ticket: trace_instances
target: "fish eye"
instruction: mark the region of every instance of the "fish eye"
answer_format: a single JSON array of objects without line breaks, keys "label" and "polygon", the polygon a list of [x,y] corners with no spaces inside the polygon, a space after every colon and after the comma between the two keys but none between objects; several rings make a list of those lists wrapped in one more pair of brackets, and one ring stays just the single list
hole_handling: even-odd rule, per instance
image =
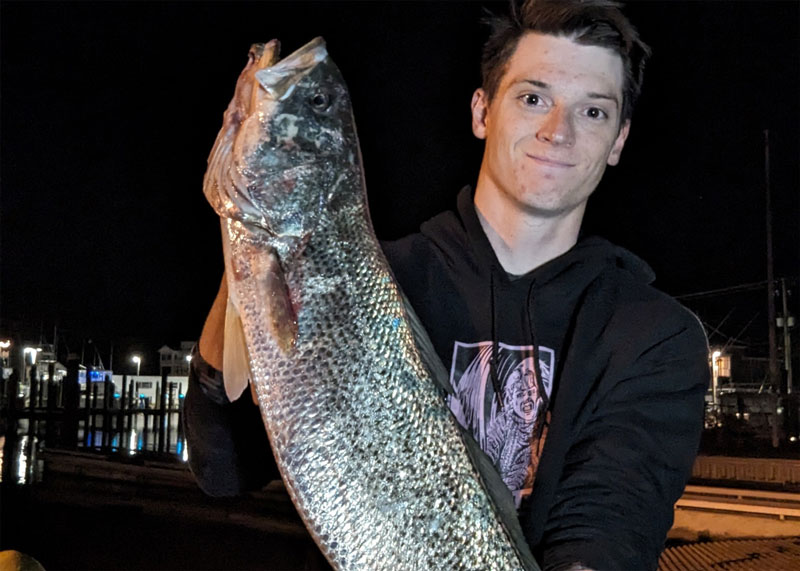
[{"label": "fish eye", "polygon": [[331,99],[330,95],[324,92],[317,92],[309,98],[309,102],[313,109],[317,111],[326,111],[330,107],[331,103]]}]

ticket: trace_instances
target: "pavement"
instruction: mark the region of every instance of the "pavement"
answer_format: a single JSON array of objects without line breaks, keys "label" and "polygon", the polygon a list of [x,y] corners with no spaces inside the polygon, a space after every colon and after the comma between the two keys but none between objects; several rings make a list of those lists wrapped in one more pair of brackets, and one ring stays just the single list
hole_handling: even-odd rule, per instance
[{"label": "pavement", "polygon": [[[281,483],[275,481],[260,492],[237,498],[209,498],[197,488],[184,464],[155,462],[122,464],[78,453],[50,461],[41,482],[27,485],[0,484],[0,550],[12,549],[34,557],[48,571],[60,569],[147,570],[214,570],[249,569],[301,570],[330,568],[304,527]],[[105,475],[100,478],[96,472],[105,466]]]},{"label": "pavement", "polygon": [[[176,458],[118,455],[111,457],[96,453],[49,450],[44,453],[44,473],[31,484],[0,483],[0,550],[15,550],[36,558],[47,571],[63,569],[100,570],[326,570],[331,568],[309,536],[281,481],[273,482],[261,490],[238,498],[210,498],[200,491],[186,465]],[[800,569],[800,538],[793,538],[730,542],[714,541],[689,542],[672,540],[661,561],[661,570],[746,569]]]}]

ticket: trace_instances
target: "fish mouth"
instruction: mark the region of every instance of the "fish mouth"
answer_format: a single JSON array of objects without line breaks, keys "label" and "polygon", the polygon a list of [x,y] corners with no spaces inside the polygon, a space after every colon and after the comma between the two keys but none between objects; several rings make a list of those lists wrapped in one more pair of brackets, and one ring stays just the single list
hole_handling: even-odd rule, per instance
[{"label": "fish mouth", "polygon": [[277,39],[273,39],[266,43],[256,43],[251,45],[249,56],[259,70],[270,67],[289,68],[294,69],[306,67],[320,61],[327,55],[325,39],[319,35],[281,60],[280,56],[281,42]]},{"label": "fish mouth", "polygon": [[258,95],[259,83],[256,73],[260,70],[268,68],[274,65],[278,62],[280,50],[280,43],[276,38],[264,44],[253,44],[250,49],[249,56],[251,63],[255,68],[252,77],[252,83],[250,94],[249,110],[256,109]]},{"label": "fish mouth", "polygon": [[320,35],[307,43],[273,65],[275,67],[294,68],[292,69],[301,68],[315,64],[322,60],[327,54],[325,41]]},{"label": "fish mouth", "polygon": [[259,70],[275,65],[279,61],[280,43],[278,39],[273,39],[266,43],[258,43],[251,45],[249,56]]},{"label": "fish mouth", "polygon": [[[318,36],[286,57],[265,67],[261,67],[255,74],[255,79],[275,101],[285,99],[292,91],[295,84],[328,56],[324,39]],[[273,53],[277,60],[278,50]],[[273,40],[279,48],[277,40]]]}]

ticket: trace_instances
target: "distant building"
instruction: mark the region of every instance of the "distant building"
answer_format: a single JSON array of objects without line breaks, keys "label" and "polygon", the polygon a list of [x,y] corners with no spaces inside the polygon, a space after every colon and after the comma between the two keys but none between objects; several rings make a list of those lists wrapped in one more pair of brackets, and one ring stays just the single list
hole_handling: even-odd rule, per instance
[{"label": "distant building", "polygon": [[194,342],[190,341],[181,341],[179,349],[173,349],[165,345],[161,347],[158,351],[160,355],[160,375],[166,374],[176,376],[188,376],[189,370],[189,361],[191,352]]},{"label": "distant building", "polygon": [[9,367],[10,349],[11,345],[11,341],[7,339],[0,339],[0,366],[5,367]]},{"label": "distant building", "polygon": [[[177,407],[180,399],[186,394],[188,380],[186,375],[168,375],[166,387],[162,387],[163,377],[152,375],[142,375],[138,377],[127,376],[128,385],[124,389],[126,396],[131,404],[127,405],[136,408],[153,408],[158,406],[161,390],[164,389],[167,406],[171,408]],[[114,384],[115,398],[119,397],[123,391],[124,380],[126,376],[114,374],[111,379]]]},{"label": "distant building", "polygon": [[53,369],[53,381],[59,381],[66,376],[67,369],[64,365],[57,361],[56,356],[55,346],[51,344],[38,344],[29,342],[23,344],[23,354],[25,366],[25,378],[24,382],[27,382],[30,369],[31,366],[35,365],[37,369],[37,378],[40,380],[50,380],[50,369]]}]

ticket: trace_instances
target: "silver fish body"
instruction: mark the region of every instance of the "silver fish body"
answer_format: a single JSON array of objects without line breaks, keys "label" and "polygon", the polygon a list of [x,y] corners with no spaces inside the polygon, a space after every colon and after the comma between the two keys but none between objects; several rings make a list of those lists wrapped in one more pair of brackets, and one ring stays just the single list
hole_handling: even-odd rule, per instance
[{"label": "silver fish body", "polygon": [[278,63],[263,54],[276,44],[255,48],[240,80],[210,158],[204,188],[207,198],[221,217],[230,302],[241,320],[250,372],[263,418],[284,482],[303,520],[331,564],[339,569],[538,569],[522,537],[511,498],[491,465],[459,426],[443,402],[443,369],[418,321],[399,290],[371,227],[358,144],[348,92],[320,37]]}]

